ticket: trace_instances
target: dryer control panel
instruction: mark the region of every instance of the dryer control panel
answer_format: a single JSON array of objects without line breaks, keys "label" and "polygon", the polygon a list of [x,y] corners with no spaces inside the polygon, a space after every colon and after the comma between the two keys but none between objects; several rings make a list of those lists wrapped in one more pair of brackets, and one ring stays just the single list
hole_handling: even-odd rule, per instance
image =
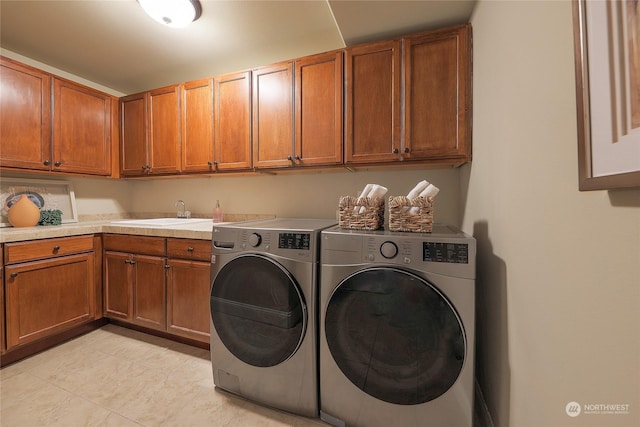
[{"label": "dryer control panel", "polygon": [[468,244],[435,242],[423,242],[423,259],[424,261],[468,264]]},{"label": "dryer control panel", "polygon": [[340,265],[355,264],[373,264],[402,266],[445,275],[464,278],[475,278],[475,271],[476,243],[474,238],[461,233],[437,234],[425,235],[427,234],[395,233],[382,231],[374,232],[357,232],[338,229],[330,229],[322,232],[321,247],[321,257],[323,263]]}]

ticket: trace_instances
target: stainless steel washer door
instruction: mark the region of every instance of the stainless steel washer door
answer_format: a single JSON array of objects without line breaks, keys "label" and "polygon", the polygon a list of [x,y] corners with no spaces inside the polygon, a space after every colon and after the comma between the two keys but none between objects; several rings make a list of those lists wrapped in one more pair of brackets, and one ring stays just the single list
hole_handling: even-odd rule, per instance
[{"label": "stainless steel washer door", "polygon": [[427,281],[407,271],[389,267],[376,267],[359,271],[346,278],[335,288],[327,304],[325,320],[325,335],[332,357],[345,376],[355,385],[369,395],[386,402],[403,405],[416,405],[436,399],[447,391],[456,381],[463,367],[466,349],[464,330],[456,311],[442,293]]},{"label": "stainless steel washer door", "polygon": [[212,283],[210,303],[212,322],[224,346],[237,358],[250,365],[258,367],[269,367],[282,363],[295,353],[303,339],[307,321],[307,308],[298,284],[290,273],[276,262],[264,256],[253,254],[236,257],[222,267]]}]

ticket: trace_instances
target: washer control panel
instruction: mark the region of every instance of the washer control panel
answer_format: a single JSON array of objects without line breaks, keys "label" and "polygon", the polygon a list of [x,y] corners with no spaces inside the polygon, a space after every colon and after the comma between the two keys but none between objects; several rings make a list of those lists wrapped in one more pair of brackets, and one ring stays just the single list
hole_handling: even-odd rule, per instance
[{"label": "washer control panel", "polygon": [[279,235],[278,248],[283,249],[310,250],[311,234],[309,233],[286,232],[280,232]]},{"label": "washer control panel", "polygon": [[391,239],[378,236],[366,236],[364,239],[364,245],[363,249],[364,261],[372,262],[379,261],[387,261],[400,264],[410,264],[414,262],[448,263],[453,264],[468,264],[470,253],[469,244],[458,241],[434,240],[426,240],[397,238]]},{"label": "washer control panel", "polygon": [[321,248],[321,264],[326,265],[360,265],[365,266],[378,265],[404,267],[424,272],[462,278],[475,278],[476,262],[476,240],[456,229],[439,227],[439,233],[406,233],[381,231],[355,231],[333,228],[322,232]]},{"label": "washer control panel", "polygon": [[468,244],[435,242],[423,242],[423,260],[432,262],[459,263],[467,264],[469,252]]}]

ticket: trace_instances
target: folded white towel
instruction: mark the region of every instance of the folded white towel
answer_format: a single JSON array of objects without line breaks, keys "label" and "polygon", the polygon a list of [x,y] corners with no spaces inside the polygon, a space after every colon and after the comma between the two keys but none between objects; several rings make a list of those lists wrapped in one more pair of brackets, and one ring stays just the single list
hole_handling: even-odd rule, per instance
[{"label": "folded white towel", "polygon": [[[367,185],[361,194],[359,198],[366,197],[372,199],[377,198],[381,198],[387,193],[388,189],[382,186],[375,184],[367,184]],[[359,208],[359,213],[363,214],[365,212],[365,206]],[[354,208],[354,212],[355,210],[358,208]],[[368,191],[366,190],[368,186]]]},{"label": "folded white towel", "polygon": [[[438,188],[432,184],[429,184],[424,190],[420,192],[419,197],[421,197],[430,198],[428,197],[434,198],[439,192],[439,188]],[[420,211],[418,207],[413,207],[408,211],[412,214],[416,214]]]},{"label": "folded white towel", "polygon": [[367,197],[367,196],[370,192],[374,184],[366,184],[365,188],[364,188],[359,197],[360,198]]},{"label": "folded white towel", "polygon": [[432,184],[429,184],[426,189],[421,192],[419,196],[422,197],[428,198],[429,197],[435,198],[435,197],[439,192],[439,188],[438,188]]},{"label": "folded white towel", "polygon": [[382,186],[375,184],[374,184],[371,190],[367,196],[367,197],[372,199],[375,198],[380,198],[384,196],[387,193],[388,189]]},{"label": "folded white towel", "polygon": [[419,196],[419,194],[429,186],[429,182],[425,180],[424,180],[420,182],[407,194],[407,199],[412,199]]}]

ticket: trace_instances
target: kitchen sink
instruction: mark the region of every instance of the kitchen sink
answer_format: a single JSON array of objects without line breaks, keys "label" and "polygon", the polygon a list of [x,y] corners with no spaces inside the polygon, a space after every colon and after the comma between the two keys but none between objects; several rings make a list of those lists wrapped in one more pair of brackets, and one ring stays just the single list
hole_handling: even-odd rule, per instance
[{"label": "kitchen sink", "polygon": [[122,220],[110,222],[112,224],[116,225],[129,226],[152,227],[165,227],[191,224],[212,222],[212,219],[202,218],[154,218],[150,219]]}]

